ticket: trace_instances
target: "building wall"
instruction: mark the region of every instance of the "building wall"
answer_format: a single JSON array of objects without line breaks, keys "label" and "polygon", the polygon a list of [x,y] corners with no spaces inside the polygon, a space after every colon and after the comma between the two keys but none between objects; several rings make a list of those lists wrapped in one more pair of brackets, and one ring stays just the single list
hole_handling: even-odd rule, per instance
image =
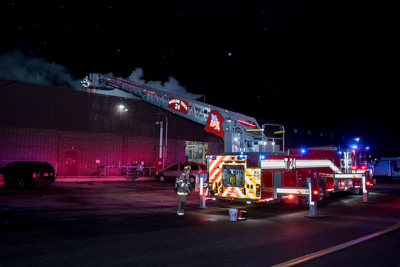
[{"label": "building wall", "polygon": [[37,161],[46,160],[54,166],[57,164],[57,146],[58,132],[53,130],[24,128],[20,127],[8,127],[0,126],[0,166],[4,166],[10,162],[20,160],[24,160]]},{"label": "building wall", "polygon": [[[165,134],[165,117],[159,113],[164,113],[168,120],[168,145],[165,166],[185,160],[185,140],[194,141],[209,142],[210,153],[221,153],[223,149],[223,142],[221,138],[205,132],[202,126],[140,100],[110,96],[78,91],[5,80],[0,80],[0,167],[14,160],[32,160],[47,161],[55,167],[59,176],[78,175],[88,176],[93,175],[98,175],[103,166],[125,166],[137,161],[144,161],[146,166],[154,167],[153,171],[161,168],[159,157],[160,126],[155,123],[163,120]],[[109,167],[107,175],[121,175],[121,169]],[[117,107],[122,103],[128,111],[122,111]]]}]

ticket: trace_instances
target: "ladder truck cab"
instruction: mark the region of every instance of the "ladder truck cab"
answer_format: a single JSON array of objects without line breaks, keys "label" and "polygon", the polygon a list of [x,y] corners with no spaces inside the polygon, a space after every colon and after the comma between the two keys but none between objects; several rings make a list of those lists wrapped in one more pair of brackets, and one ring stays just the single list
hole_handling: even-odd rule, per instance
[{"label": "ladder truck cab", "polygon": [[307,178],[313,178],[314,182],[311,187],[313,198],[321,203],[331,192],[348,191],[359,186],[362,180],[370,181],[369,171],[353,173],[347,173],[342,167],[342,154],[335,147],[316,147],[306,149],[290,149],[285,153],[230,153],[223,155],[207,155],[207,165],[209,174],[208,189],[208,198],[243,201],[250,203],[271,202],[283,201],[298,204],[308,204],[308,199],[310,192],[308,187]]},{"label": "ladder truck cab", "polygon": [[352,192],[361,194],[362,186],[362,178],[356,178],[357,174],[359,176],[367,172],[370,179],[366,182],[369,187],[376,183],[376,181],[373,177],[373,168],[369,146],[365,147],[358,145],[354,144],[350,145],[348,149],[340,150],[338,152],[341,156],[341,168],[344,176],[352,174],[354,179],[352,179],[353,187]]},{"label": "ladder truck cab", "polygon": [[372,173],[372,166],[371,161],[372,163],[370,152],[370,148],[357,145],[350,145],[349,149],[341,150],[340,149],[339,154],[343,155],[342,158],[342,170],[343,168],[346,173],[357,173],[362,172],[367,170],[371,170],[371,175]]}]

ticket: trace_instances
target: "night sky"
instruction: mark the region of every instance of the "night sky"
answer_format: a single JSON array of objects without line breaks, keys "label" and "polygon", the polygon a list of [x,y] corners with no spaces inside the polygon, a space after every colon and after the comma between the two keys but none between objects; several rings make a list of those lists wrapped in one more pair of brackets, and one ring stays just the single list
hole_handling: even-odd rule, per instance
[{"label": "night sky", "polygon": [[[23,73],[26,78],[29,72],[41,69],[27,67],[32,60],[52,66],[52,75],[59,73],[67,80],[78,80],[91,73],[112,73],[116,76],[127,77],[137,68],[143,69],[143,79],[147,81],[166,81],[172,76],[190,93],[204,95],[207,103],[273,122],[294,123],[348,131],[361,136],[374,150],[400,157],[400,145],[397,139],[399,83],[399,15],[395,4],[388,4],[383,1],[142,1],[8,1],[0,2],[2,12],[1,23],[0,78],[22,79],[14,73]],[[67,87],[72,84],[59,78],[49,77],[55,85]]]}]

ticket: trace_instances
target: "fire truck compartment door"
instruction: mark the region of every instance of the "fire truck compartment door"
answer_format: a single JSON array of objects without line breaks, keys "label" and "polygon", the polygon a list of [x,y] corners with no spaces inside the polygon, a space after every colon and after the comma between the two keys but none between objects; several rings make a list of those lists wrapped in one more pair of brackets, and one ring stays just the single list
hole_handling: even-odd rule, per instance
[{"label": "fire truck compartment door", "polygon": [[276,188],[277,187],[282,187],[281,171],[275,171],[274,174],[274,185],[272,185]]}]

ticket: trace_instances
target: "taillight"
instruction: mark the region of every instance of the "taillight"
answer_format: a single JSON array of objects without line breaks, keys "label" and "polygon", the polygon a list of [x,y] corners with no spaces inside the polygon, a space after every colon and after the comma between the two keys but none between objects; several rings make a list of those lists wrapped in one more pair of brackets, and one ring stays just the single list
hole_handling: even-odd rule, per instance
[{"label": "taillight", "polygon": [[351,168],[353,169],[351,170],[357,170],[357,167],[354,163]]},{"label": "taillight", "polygon": [[367,166],[363,164],[361,167],[361,169],[365,170],[366,168],[367,170]]},{"label": "taillight", "polygon": [[33,179],[34,178],[38,177],[37,176],[37,175],[34,171],[32,174]]},{"label": "taillight", "polygon": [[4,175],[2,174],[0,174],[0,180],[4,180]]},{"label": "taillight", "polygon": [[291,201],[295,199],[295,196],[292,194],[288,194],[290,195],[283,195],[282,197],[283,199],[287,199],[287,200]]}]

